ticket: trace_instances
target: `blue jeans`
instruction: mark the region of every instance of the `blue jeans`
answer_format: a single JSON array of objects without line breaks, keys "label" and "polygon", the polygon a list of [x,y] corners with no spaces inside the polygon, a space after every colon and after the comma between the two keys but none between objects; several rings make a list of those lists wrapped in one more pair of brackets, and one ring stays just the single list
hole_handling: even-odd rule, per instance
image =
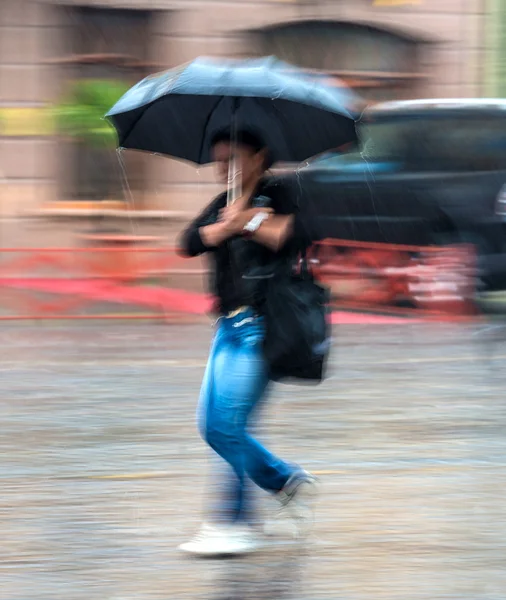
[{"label": "blue jeans", "polygon": [[[218,322],[218,327],[213,343],[202,386],[199,404],[198,419],[199,430],[203,438],[209,445],[229,466],[226,476],[221,483],[220,500],[214,519],[230,521],[248,520],[252,514],[246,489],[249,479],[262,489],[272,492],[280,491],[296,470],[296,466],[291,466],[270,453],[257,441],[251,437],[249,430],[254,410],[265,396],[269,382],[267,369],[262,350],[264,335],[263,319],[248,311],[231,318],[221,318]],[[220,476],[213,468],[212,477]]]}]

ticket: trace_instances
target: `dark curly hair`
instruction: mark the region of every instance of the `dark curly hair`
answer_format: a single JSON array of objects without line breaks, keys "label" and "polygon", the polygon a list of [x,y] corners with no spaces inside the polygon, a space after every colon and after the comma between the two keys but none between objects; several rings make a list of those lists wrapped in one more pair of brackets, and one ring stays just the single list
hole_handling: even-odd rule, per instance
[{"label": "dark curly hair", "polygon": [[234,136],[236,142],[241,145],[249,148],[256,153],[263,151],[265,152],[264,169],[267,170],[271,168],[274,163],[271,153],[265,143],[259,135],[248,130],[238,130],[233,137],[231,129],[222,129],[214,134],[211,139],[211,148],[221,142],[225,142],[232,143]]}]

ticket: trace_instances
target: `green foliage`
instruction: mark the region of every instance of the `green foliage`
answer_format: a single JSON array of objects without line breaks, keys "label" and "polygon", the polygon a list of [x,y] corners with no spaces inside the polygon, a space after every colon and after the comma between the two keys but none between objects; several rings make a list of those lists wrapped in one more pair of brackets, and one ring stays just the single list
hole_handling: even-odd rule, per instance
[{"label": "green foliage", "polygon": [[121,82],[113,80],[84,80],[73,83],[63,101],[55,107],[55,113],[56,121],[60,130],[64,135],[76,138],[94,147],[108,147],[113,148],[117,142],[115,130],[103,117],[127,90],[129,86]]}]

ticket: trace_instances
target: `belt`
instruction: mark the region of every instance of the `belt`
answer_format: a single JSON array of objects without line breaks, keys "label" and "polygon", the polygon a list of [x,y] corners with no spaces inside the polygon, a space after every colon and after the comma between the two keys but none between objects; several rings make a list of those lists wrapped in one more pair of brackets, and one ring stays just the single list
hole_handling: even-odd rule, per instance
[{"label": "belt", "polygon": [[248,306],[241,306],[236,309],[232,311],[231,311],[225,315],[225,318],[232,318],[240,314],[245,312],[251,308]]}]

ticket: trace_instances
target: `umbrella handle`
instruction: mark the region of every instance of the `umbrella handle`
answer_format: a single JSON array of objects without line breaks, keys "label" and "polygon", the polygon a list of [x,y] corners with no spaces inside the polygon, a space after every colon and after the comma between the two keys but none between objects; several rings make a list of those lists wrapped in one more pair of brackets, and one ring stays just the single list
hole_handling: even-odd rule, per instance
[{"label": "umbrella handle", "polygon": [[238,97],[233,99],[232,124],[231,131],[232,129],[232,160],[229,160],[227,190],[227,206],[232,205],[242,194],[242,174],[238,166],[236,149],[237,145],[238,122],[237,115],[240,101]]},{"label": "umbrella handle", "polygon": [[232,205],[242,194],[242,174],[240,168],[238,168],[237,159],[235,151],[236,145],[233,141],[232,150],[232,160],[229,161],[227,191],[227,206]]}]

